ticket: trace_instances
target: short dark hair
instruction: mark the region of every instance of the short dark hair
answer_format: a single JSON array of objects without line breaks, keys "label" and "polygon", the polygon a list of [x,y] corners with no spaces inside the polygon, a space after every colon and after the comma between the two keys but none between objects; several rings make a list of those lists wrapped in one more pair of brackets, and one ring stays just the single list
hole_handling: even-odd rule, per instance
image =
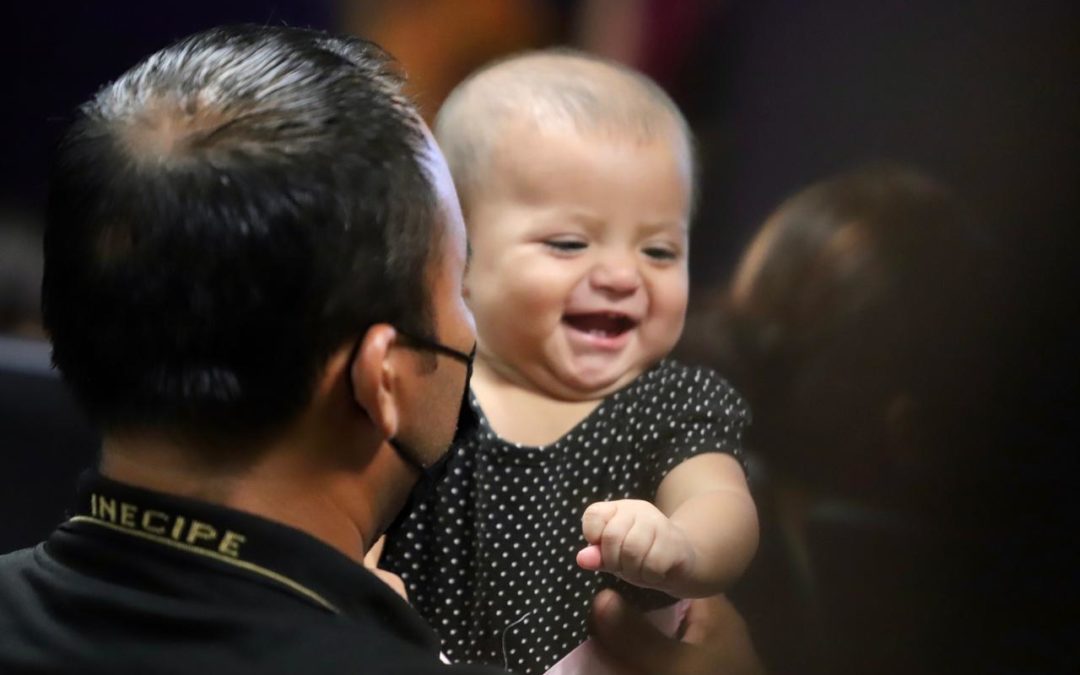
[{"label": "short dark hair", "polygon": [[432,332],[431,306],[425,280],[438,239],[435,191],[423,164],[424,130],[414,107],[401,93],[402,78],[390,56],[370,42],[287,27],[240,26],[216,28],[187,38],[147,58],[84,104],[58,149],[51,179],[45,243],[43,315],[54,346],[53,359],[92,417],[106,429],[160,429],[209,437],[264,432],[290,421],[310,399],[316,378],[332,351],[380,321],[426,336]]}]

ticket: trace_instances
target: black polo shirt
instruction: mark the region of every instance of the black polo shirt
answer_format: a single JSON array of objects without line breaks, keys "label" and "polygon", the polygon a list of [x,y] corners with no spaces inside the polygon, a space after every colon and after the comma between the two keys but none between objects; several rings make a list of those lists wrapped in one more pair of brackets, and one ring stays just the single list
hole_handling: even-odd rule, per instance
[{"label": "black polo shirt", "polygon": [[196,501],[138,489],[89,473],[81,480],[77,513],[39,546],[0,556],[0,673],[344,673],[493,673],[497,671],[466,666],[450,667],[438,663],[438,639],[417,613],[376,577],[349,558],[305,533],[252,515]]}]

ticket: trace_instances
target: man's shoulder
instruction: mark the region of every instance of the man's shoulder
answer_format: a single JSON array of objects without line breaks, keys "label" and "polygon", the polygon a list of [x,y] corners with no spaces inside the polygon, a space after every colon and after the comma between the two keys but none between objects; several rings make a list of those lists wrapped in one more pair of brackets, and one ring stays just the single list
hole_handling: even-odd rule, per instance
[{"label": "man's shoulder", "polygon": [[4,623],[15,614],[26,609],[25,605],[28,587],[28,573],[37,566],[34,554],[34,548],[27,548],[0,555],[0,624]]},{"label": "man's shoulder", "polygon": [[0,554],[0,570],[16,569],[21,567],[25,567],[33,563],[35,547],[30,547],[13,551],[6,553]]},{"label": "man's shoulder", "polygon": [[[37,566],[35,554],[36,547],[30,547],[6,553],[0,555],[0,588],[9,587],[14,584],[22,584],[22,573]],[[9,593],[0,593],[8,597]]]}]

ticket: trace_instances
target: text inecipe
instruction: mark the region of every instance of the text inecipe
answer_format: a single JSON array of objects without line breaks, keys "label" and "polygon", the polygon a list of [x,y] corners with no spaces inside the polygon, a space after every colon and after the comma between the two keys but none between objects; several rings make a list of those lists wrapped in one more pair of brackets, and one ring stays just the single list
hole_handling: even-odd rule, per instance
[{"label": "text inecipe", "polygon": [[246,539],[243,535],[228,529],[221,530],[208,523],[199,520],[178,515],[174,515],[155,509],[144,509],[135,504],[96,494],[90,496],[91,515],[95,518],[121,527],[144,532],[161,537],[166,537],[175,541],[210,549],[231,557],[239,558],[239,549]]}]

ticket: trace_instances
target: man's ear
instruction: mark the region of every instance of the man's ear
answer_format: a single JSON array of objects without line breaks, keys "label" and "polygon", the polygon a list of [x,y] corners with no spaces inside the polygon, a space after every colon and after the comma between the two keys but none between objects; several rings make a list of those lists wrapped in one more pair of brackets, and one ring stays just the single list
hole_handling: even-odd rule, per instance
[{"label": "man's ear", "polygon": [[395,329],[387,324],[376,324],[369,328],[360,342],[357,353],[346,376],[350,378],[355,403],[366,412],[377,430],[386,438],[392,438],[398,431],[399,419],[396,365],[392,356],[396,333]]}]

